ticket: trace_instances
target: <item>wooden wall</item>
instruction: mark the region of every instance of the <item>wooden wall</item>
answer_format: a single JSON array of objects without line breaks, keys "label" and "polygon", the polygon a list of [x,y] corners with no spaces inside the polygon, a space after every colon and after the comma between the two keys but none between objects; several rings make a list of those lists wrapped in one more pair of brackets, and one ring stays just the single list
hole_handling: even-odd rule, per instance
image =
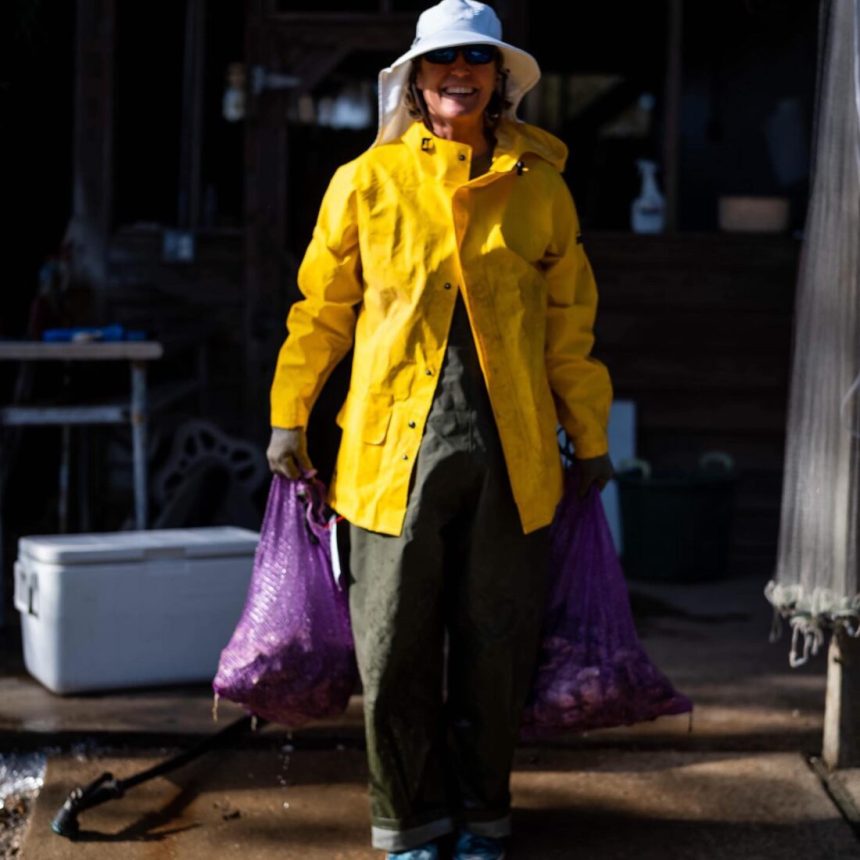
[{"label": "wooden wall", "polygon": [[735,572],[770,571],[775,560],[789,380],[793,300],[800,241],[783,236],[714,233],[667,236],[639,236],[627,234],[597,234],[586,238],[586,247],[598,281],[600,295],[595,354],[606,362],[612,375],[616,397],[634,400],[638,408],[638,453],[658,468],[692,468],[702,453],[716,449],[732,455],[740,472],[731,562]]},{"label": "wooden wall", "polygon": [[164,263],[161,258],[162,234],[160,230],[131,230],[116,231],[110,238],[107,255],[107,288],[102,292],[106,316],[131,328],[140,328],[165,344],[165,357],[151,368],[153,381],[188,378],[199,373],[196,361],[202,348],[206,350],[209,377],[200,381],[206,386],[199,401],[188,404],[188,412],[201,412],[229,432],[239,432],[243,429],[245,332],[242,319],[245,311],[243,233],[197,234],[196,257],[194,263]]}]

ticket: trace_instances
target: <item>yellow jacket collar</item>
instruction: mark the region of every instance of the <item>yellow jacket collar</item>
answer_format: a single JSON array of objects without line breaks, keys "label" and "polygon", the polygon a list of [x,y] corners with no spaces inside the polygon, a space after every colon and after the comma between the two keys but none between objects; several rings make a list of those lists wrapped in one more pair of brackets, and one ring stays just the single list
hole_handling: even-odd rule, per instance
[{"label": "yellow jacket collar", "polygon": [[[539,128],[520,121],[502,120],[496,131],[496,140],[491,171],[502,173],[517,169],[522,170],[527,156],[535,156],[544,160],[560,171],[564,168],[569,149],[559,138]],[[467,145],[438,137],[428,130],[423,123],[416,121],[404,134],[402,140],[419,155],[419,160],[430,173],[441,176],[445,175],[448,165],[456,161],[461,153],[471,157],[471,148]],[[428,160],[428,156],[441,156],[439,162]]]}]

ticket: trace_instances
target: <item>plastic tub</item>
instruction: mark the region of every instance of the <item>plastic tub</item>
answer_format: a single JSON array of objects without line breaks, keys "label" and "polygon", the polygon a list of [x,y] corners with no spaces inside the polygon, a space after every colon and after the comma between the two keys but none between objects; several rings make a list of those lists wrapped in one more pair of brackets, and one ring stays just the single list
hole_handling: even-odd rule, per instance
[{"label": "plastic tub", "polygon": [[670,581],[698,581],[719,579],[727,574],[736,482],[736,476],[731,459],[726,455],[716,452],[703,456],[698,469],[691,472],[653,472],[648,464],[638,463],[629,464],[616,477],[619,489],[624,550],[622,560],[626,575],[631,578]]}]

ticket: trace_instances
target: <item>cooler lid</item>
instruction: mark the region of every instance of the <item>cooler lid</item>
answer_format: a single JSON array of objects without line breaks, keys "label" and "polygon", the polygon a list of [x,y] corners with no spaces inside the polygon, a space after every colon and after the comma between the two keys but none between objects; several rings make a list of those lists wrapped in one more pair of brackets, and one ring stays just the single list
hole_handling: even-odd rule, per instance
[{"label": "cooler lid", "polygon": [[85,534],[41,535],[22,537],[19,541],[19,556],[45,563],[71,565],[167,558],[197,558],[253,555],[259,540],[259,533],[247,529],[229,526]]}]

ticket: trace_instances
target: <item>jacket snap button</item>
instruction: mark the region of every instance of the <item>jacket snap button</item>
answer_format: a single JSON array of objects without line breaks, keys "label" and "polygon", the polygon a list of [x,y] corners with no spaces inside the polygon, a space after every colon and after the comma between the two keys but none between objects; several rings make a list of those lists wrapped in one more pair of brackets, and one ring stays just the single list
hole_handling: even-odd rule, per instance
[{"label": "jacket snap button", "polygon": [[416,423],[413,419],[408,422],[408,426],[411,430],[416,428]]},{"label": "jacket snap button", "polygon": [[465,161],[466,159],[466,155],[462,153],[458,154],[458,159],[461,161]]},{"label": "jacket snap button", "polygon": [[431,376],[433,375],[433,371],[429,368],[425,370],[425,375],[427,376]]},{"label": "jacket snap button", "polygon": [[407,454],[403,454],[405,455],[402,455],[402,460],[406,461],[407,459],[408,461],[409,457]]},{"label": "jacket snap button", "polygon": [[450,282],[446,282],[444,285],[444,289],[446,290],[450,290],[452,288],[452,284]]}]

